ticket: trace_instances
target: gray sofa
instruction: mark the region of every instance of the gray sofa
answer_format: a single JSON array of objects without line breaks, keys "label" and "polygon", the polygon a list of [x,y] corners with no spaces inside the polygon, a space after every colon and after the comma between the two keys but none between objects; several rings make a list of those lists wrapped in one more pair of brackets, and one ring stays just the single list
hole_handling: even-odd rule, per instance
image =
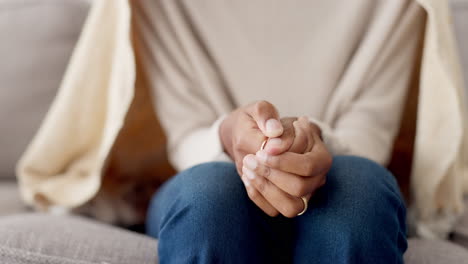
[{"label": "gray sofa", "polygon": [[[81,263],[157,263],[157,241],[143,235],[78,216],[53,216],[30,212],[20,200],[14,173],[15,163],[33,136],[53,99],[89,8],[89,0],[0,0],[0,31],[1,35],[0,48],[0,122],[1,126],[0,141],[0,263]],[[450,242],[410,239],[409,249],[405,257],[407,263],[468,263],[468,214],[458,224]],[[455,25],[459,39],[466,75],[468,77],[468,0],[452,1]]]}]

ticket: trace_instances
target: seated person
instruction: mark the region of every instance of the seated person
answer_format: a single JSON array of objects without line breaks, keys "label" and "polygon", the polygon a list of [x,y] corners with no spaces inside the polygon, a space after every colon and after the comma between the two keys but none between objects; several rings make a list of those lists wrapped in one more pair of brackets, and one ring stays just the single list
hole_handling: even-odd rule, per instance
[{"label": "seated person", "polygon": [[423,9],[414,1],[406,0],[386,1],[365,0],[361,1],[178,1],[144,0],[137,7],[136,26],[143,34],[144,65],[154,92],[157,113],[168,137],[170,160],[180,172],[162,186],[154,196],[147,219],[148,234],[159,239],[159,255],[162,263],[401,263],[406,247],[405,206],[394,178],[384,167],[388,162],[401,117],[402,111],[424,26]]}]

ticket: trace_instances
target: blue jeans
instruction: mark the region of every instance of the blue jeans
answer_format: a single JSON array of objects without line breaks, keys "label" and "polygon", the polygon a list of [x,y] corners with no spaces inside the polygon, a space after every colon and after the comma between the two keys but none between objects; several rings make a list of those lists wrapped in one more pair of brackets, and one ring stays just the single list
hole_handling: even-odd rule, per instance
[{"label": "blue jeans", "polygon": [[405,219],[406,210],[394,178],[386,169],[375,163],[366,159],[352,156],[336,156],[325,185],[315,193],[310,202],[308,211],[304,215],[291,219],[280,216],[271,218],[265,214],[249,199],[244,186],[232,163],[213,162],[199,165],[178,174],[162,186],[151,202],[147,220],[147,233],[151,236],[159,239],[159,255],[161,263],[366,263],[403,263],[402,257],[407,247]]}]

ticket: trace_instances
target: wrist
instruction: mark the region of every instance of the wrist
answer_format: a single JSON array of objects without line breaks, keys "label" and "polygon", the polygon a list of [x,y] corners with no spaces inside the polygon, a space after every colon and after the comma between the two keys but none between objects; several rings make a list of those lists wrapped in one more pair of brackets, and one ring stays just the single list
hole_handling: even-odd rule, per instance
[{"label": "wrist", "polygon": [[312,129],[313,133],[314,133],[320,137],[320,139],[324,140],[323,139],[322,135],[322,131],[321,129],[318,125],[313,122],[310,122],[312,126]]},{"label": "wrist", "polygon": [[232,137],[231,130],[232,132],[232,127],[229,116],[227,116],[227,117],[223,119],[220,125],[219,130],[219,136],[223,150],[226,153],[232,158]]}]

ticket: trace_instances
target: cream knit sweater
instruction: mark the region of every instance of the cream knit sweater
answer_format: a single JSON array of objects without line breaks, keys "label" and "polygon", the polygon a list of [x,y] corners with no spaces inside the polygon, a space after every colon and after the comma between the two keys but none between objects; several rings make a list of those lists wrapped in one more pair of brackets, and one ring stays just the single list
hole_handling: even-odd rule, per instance
[{"label": "cream knit sweater", "polygon": [[[382,163],[388,160],[389,150],[400,115],[386,110],[399,108],[406,89],[408,77],[405,70],[412,62],[416,34],[411,35],[410,29],[419,29],[418,11],[421,6],[427,14],[425,32],[412,182],[414,201],[412,206],[418,234],[428,237],[442,237],[449,231],[454,219],[461,213],[463,193],[468,189],[467,144],[466,124],[463,113],[462,82],[450,21],[448,3],[440,0],[419,0],[413,3],[402,1],[379,1],[376,5],[362,0],[359,5],[336,9],[344,21],[331,19],[332,1],[323,4],[323,15],[315,16],[316,24],[306,15],[304,7],[289,19],[278,19],[275,23],[289,39],[284,43],[271,30],[258,37],[255,29],[248,26],[231,27],[236,18],[243,18],[238,6],[232,3],[232,17],[227,18],[226,7],[217,1],[211,5],[188,4],[179,11],[175,5],[165,3],[160,26],[147,21],[148,33],[170,27],[173,34],[147,34],[149,44],[154,36],[165,36],[148,48],[159,63],[167,59],[162,65],[155,64],[154,82],[159,115],[166,118],[161,122],[170,133],[171,158],[179,168],[218,158],[221,149],[214,136],[218,119],[235,107],[259,98],[273,101],[283,115],[308,115],[323,128],[329,148],[336,153],[350,153],[365,156]],[[43,124],[18,164],[18,173],[23,197],[28,204],[74,208],[84,204],[95,196],[101,185],[101,173],[110,150],[122,127],[134,93],[135,67],[134,47],[130,38],[131,20],[130,3],[126,0],[96,0],[59,92]],[[288,20],[305,27],[309,20],[312,25],[323,24],[327,27],[311,28],[310,33],[298,34],[288,29]],[[192,148],[204,140],[211,146],[199,158]],[[224,27],[248,29],[244,31],[222,32]],[[196,82],[196,89],[188,91],[187,81]],[[264,18],[271,18],[277,10],[270,8]],[[261,29],[268,28],[264,20],[255,25]],[[276,45],[291,45],[295,50],[281,49]],[[340,21],[350,28],[349,32],[338,26]],[[249,24],[253,16],[249,15],[241,22]],[[326,33],[316,40],[315,30]],[[349,8],[362,15],[353,17]],[[242,40],[244,35],[253,41],[246,43]],[[274,40],[270,47],[261,42]],[[309,96],[298,96],[306,90]],[[188,17],[192,24],[184,26]],[[244,60],[253,56],[251,64]],[[203,14],[204,7],[212,11]],[[221,52],[223,47],[229,48],[228,52]],[[221,34],[217,40],[212,33]],[[343,40],[352,45],[341,45]],[[286,52],[274,54],[277,49]],[[314,96],[325,100],[315,101]]]},{"label": "cream knit sweater", "polygon": [[257,100],[267,100],[277,107],[281,116],[308,116],[321,127],[324,140],[333,154],[346,154],[363,156],[385,165],[389,160],[395,135],[399,127],[401,111],[415,62],[417,50],[424,27],[424,11],[418,4],[410,0],[382,1],[369,0],[351,1],[273,1],[267,0],[245,1],[217,1],[206,4],[196,1],[143,1],[136,5],[136,26],[142,39],[138,48],[142,51],[144,68],[152,86],[158,115],[169,139],[169,153],[172,163],[181,170],[203,162],[226,159],[218,134],[218,127],[223,116],[237,108]]}]

